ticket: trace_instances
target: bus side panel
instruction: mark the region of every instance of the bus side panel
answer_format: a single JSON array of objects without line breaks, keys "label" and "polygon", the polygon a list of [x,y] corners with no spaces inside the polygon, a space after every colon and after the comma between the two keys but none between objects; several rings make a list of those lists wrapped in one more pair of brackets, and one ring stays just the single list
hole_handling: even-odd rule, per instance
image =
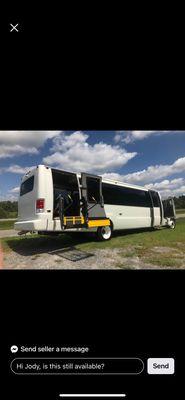
[{"label": "bus side panel", "polygon": [[161,224],[161,211],[159,207],[154,207],[154,225],[152,226],[160,226]]},{"label": "bus side panel", "polygon": [[116,230],[127,229],[144,228],[151,227],[151,213],[150,208],[146,207],[136,207],[116,205],[111,205],[105,204],[105,209],[106,215],[113,223],[114,229]]}]

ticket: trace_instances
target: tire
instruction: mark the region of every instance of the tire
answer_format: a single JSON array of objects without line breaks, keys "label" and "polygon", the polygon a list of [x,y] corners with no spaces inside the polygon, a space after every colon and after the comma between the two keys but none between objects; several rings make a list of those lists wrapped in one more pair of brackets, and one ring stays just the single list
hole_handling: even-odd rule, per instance
[{"label": "tire", "polygon": [[103,227],[99,227],[97,231],[97,236],[98,240],[102,241],[106,241],[111,239],[112,233],[112,227],[110,226],[105,226]]},{"label": "tire", "polygon": [[175,229],[176,225],[176,221],[175,220],[171,220],[172,224],[168,227],[171,229]]}]

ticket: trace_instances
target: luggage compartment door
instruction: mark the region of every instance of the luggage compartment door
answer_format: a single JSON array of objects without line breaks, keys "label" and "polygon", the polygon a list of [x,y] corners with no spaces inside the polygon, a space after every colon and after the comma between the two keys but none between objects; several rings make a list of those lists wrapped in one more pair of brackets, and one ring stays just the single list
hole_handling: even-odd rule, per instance
[{"label": "luggage compartment door", "polygon": [[102,192],[102,178],[99,176],[83,173],[81,173],[81,186],[82,184],[81,190],[82,196],[85,200],[87,202],[88,214],[89,218],[106,218],[106,214],[105,214],[103,197]]}]

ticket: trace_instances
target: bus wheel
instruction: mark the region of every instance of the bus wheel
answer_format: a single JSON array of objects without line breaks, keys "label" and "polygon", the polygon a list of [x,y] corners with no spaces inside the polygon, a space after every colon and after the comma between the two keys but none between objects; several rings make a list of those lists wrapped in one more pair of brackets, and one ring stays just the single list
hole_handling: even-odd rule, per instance
[{"label": "bus wheel", "polygon": [[171,220],[170,223],[169,228],[171,229],[175,229],[176,224],[175,220]]},{"label": "bus wheel", "polygon": [[111,226],[105,226],[103,227],[99,227],[97,231],[97,236],[99,240],[103,241],[110,240],[110,239],[112,235],[112,231]]}]

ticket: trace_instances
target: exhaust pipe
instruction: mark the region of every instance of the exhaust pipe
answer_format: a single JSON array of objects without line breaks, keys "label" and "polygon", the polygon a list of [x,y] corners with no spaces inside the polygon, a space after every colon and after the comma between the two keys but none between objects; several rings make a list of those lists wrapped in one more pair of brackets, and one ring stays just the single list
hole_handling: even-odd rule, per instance
[{"label": "exhaust pipe", "polygon": [[19,231],[18,234],[20,236],[28,233],[30,231]]}]

